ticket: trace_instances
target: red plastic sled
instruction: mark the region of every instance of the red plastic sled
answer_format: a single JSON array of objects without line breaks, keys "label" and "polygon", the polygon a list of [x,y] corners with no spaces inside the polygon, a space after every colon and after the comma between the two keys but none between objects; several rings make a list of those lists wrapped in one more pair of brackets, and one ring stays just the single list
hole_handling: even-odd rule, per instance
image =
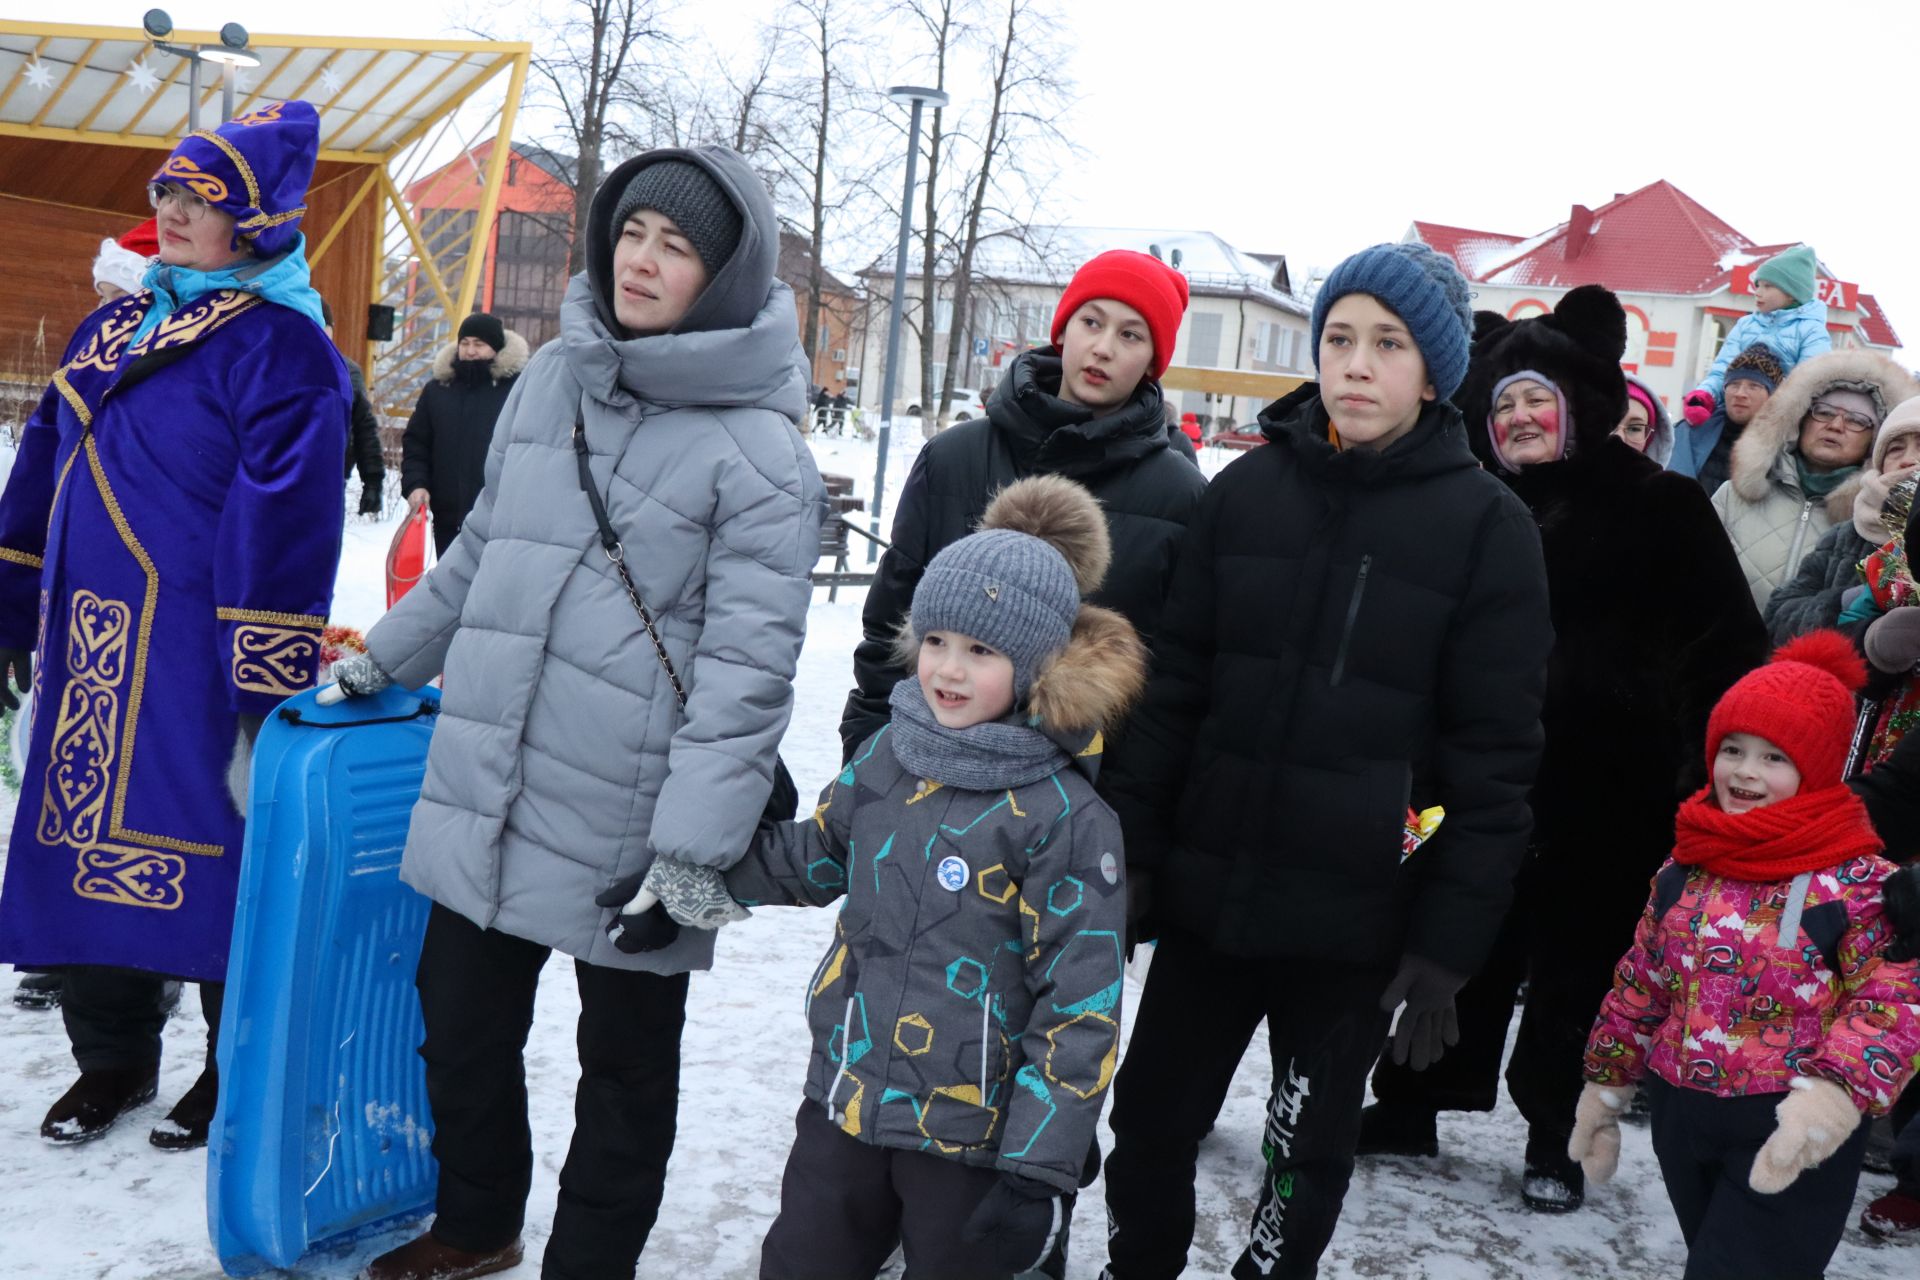
[{"label": "red plastic sled", "polygon": [[386,587],[387,607],[391,608],[426,574],[431,544],[429,511],[424,506],[410,515],[397,530],[389,551],[386,566]]}]

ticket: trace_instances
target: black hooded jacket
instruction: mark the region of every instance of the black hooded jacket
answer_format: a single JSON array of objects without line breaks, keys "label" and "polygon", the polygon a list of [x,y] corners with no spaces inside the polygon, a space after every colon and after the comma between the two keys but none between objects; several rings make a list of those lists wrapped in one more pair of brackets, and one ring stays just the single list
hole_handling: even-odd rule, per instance
[{"label": "black hooded jacket", "polygon": [[[1472,364],[1457,400],[1488,470],[1503,477],[1530,510],[1541,531],[1555,632],[1542,719],[1547,738],[1532,801],[1543,885],[1565,884],[1591,908],[1581,914],[1602,927],[1617,956],[1644,901],[1647,881],[1671,850],[1678,800],[1705,782],[1704,743],[1708,715],[1727,688],[1766,656],[1767,638],[1733,549],[1698,482],[1660,467],[1610,434],[1624,412],[1625,384],[1617,364],[1625,344],[1625,315],[1614,295],[1593,285],[1570,290],[1552,315],[1511,323],[1483,312],[1478,319]],[[1529,369],[1553,379],[1567,399],[1574,433],[1567,458],[1509,473],[1499,467],[1488,438],[1491,389],[1501,378]]]},{"label": "black hooded jacket", "polygon": [[[1151,876],[1160,921],[1231,955],[1312,958],[1389,969],[1407,951],[1461,973],[1477,969],[1506,911],[1531,824],[1525,800],[1540,748],[1539,705],[1551,635],[1539,537],[1524,506],[1475,463],[1454,408],[1429,404],[1410,433],[1383,451],[1332,446],[1317,384],[1307,384],[1260,415],[1269,446],[1248,452],[1213,481],[1194,518],[1169,593],[1149,688],[1103,772],[1105,792],[1122,820],[1129,873]],[[1407,809],[1446,808],[1440,831],[1403,860],[1402,836]]]},{"label": "black hooded jacket", "polygon": [[1108,518],[1114,556],[1105,582],[1088,601],[1123,613],[1151,648],[1158,625],[1166,586],[1182,537],[1207,484],[1197,468],[1170,448],[1159,384],[1144,379],[1129,402],[1105,416],[1057,398],[1062,362],[1054,349],[1040,349],[1018,355],[990,399],[985,417],[951,427],[923,446],[897,500],[892,537],[865,602],[862,638],[854,657],[856,687],[849,694],[841,725],[844,757],[888,720],[890,689],[905,673],[891,661],[891,643],[925,567],[939,550],[973,531],[994,493],[1015,480],[1035,474],[1058,474],[1083,484],[1100,502]]}]

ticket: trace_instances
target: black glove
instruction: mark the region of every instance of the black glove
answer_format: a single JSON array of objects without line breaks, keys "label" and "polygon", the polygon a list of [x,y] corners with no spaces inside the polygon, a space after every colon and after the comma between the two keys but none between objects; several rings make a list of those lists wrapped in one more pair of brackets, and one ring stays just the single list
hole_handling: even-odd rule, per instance
[{"label": "black glove", "polygon": [[0,708],[7,710],[17,710],[21,703],[12,690],[7,687],[7,676],[11,671],[13,687],[22,693],[30,692],[32,680],[32,650],[0,649]]},{"label": "black glove", "polygon": [[1454,998],[1468,979],[1419,956],[1406,955],[1383,996],[1379,1007],[1390,1013],[1404,1003],[1405,1007],[1392,1040],[1394,1062],[1421,1071],[1440,1060],[1445,1048],[1459,1043],[1459,1033]]},{"label": "black glove", "polygon": [[1920,958],[1920,864],[1908,864],[1899,868],[1882,883],[1883,910],[1896,935],[1884,954],[1889,961],[1899,963]]},{"label": "black glove", "polygon": [[371,486],[363,488],[358,508],[359,515],[379,515],[383,509],[382,492],[378,486]]},{"label": "black glove", "polygon": [[988,1253],[998,1270],[1017,1274],[1035,1267],[1048,1253],[1062,1226],[1061,1192],[1051,1185],[1014,1173],[1004,1172],[963,1224],[962,1241],[972,1246],[990,1242]]},{"label": "black glove", "polygon": [[[632,914],[616,914],[606,927],[607,936],[622,954],[640,954],[664,949],[678,939],[681,927],[669,915],[662,904],[656,902],[649,910]],[[635,873],[621,879],[594,897],[595,906],[621,911],[641,889],[645,873]]]}]

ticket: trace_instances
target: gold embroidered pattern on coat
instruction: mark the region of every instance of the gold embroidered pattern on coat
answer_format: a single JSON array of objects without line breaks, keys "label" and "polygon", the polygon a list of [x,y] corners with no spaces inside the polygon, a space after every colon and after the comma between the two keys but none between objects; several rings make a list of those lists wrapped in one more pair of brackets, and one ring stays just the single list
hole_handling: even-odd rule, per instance
[{"label": "gold embroidered pattern on coat", "polygon": [[325,616],[284,613],[228,607],[217,607],[216,618],[225,621],[264,623],[290,627],[324,630],[329,620]]},{"label": "gold embroidered pattern on coat", "polygon": [[115,752],[120,708],[118,689],[126,678],[128,641],[131,631],[131,610],[125,602],[104,599],[85,589],[74,592],[69,620],[66,661],[69,680],[62,693],[51,743],[37,838],[48,844],[68,843],[86,848],[99,842]]},{"label": "gold embroidered pattern on coat", "polygon": [[154,615],[158,605],[160,586],[158,570],[130,526],[107,479],[91,432],[82,441],[90,472],[115,529],[145,575],[146,587],[137,627],[116,780],[113,790],[110,831],[112,839],[130,841],[182,853],[218,857],[225,852],[220,844],[193,842],[173,837],[140,832],[125,826],[125,811],[139,717],[143,696]]},{"label": "gold embroidered pattern on coat", "polygon": [[73,888],[77,896],[116,904],[172,911],[184,903],[183,881],[187,865],[184,858],[171,854],[112,845],[81,851]]},{"label": "gold embroidered pattern on coat", "polygon": [[19,551],[4,547],[0,547],[0,561],[22,565],[34,569],[40,569],[44,567],[44,560],[42,556]]},{"label": "gold embroidered pattern on coat", "polygon": [[[162,178],[177,178],[183,186],[210,203],[217,203],[228,199],[230,193],[225,183],[216,175],[206,172],[192,160],[184,155],[174,154],[169,157],[156,176],[156,181]],[[204,131],[194,136],[207,136]]]},{"label": "gold embroidered pattern on coat", "polygon": [[263,300],[255,295],[232,290],[222,290],[208,295],[166,318],[128,350],[128,357],[133,358],[155,351],[197,341],[236,316],[260,304]]},{"label": "gold embroidered pattern on coat", "polygon": [[232,682],[240,691],[285,697],[300,692],[311,683],[320,650],[320,637],[316,632],[252,624],[241,624],[234,629],[232,645]]}]

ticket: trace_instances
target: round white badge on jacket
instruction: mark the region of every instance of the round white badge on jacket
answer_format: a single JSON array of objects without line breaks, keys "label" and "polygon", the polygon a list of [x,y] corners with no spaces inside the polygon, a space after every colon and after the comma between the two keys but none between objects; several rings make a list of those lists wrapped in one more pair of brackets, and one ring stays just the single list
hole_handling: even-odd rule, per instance
[{"label": "round white badge on jacket", "polygon": [[970,869],[960,857],[949,855],[940,862],[936,869],[936,876],[941,886],[948,891],[957,892],[963,889],[970,881]]}]

